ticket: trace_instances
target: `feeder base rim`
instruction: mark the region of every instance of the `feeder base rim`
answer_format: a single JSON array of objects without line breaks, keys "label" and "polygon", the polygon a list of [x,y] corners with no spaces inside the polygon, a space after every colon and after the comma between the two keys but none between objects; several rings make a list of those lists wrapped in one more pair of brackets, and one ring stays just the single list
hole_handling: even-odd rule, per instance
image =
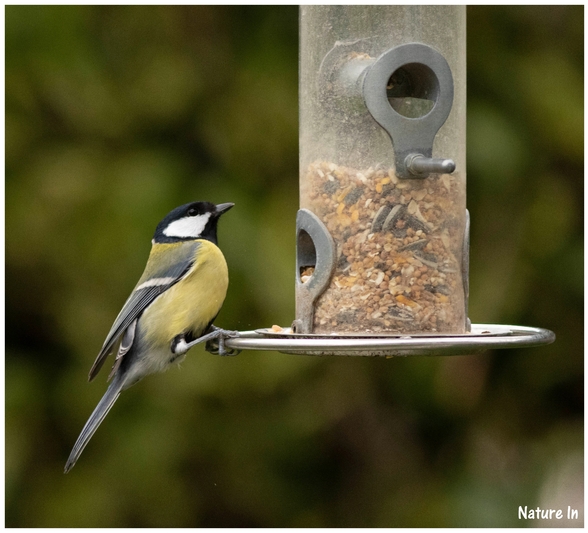
[{"label": "feeder base rim", "polygon": [[262,350],[301,355],[383,356],[384,357],[426,355],[432,356],[447,355],[472,355],[489,350],[540,346],[554,342],[555,334],[547,329],[522,326],[479,324],[472,324],[470,333],[433,335],[421,334],[365,336],[333,335],[311,335],[281,334],[277,331],[270,335],[267,330],[241,331],[239,337],[228,338],[225,343],[228,348],[240,350]]},{"label": "feeder base rim", "polygon": [[425,338],[437,337],[437,338],[460,337],[465,337],[469,338],[480,335],[487,336],[509,335],[512,331],[511,326],[489,325],[472,325],[472,331],[461,333],[414,332],[416,333],[360,332],[350,332],[318,333],[309,334],[301,333],[292,333],[292,328],[283,328],[279,331],[269,328],[256,329],[255,332],[260,334],[265,337],[294,339],[298,338],[325,339],[349,339],[353,338],[364,339]]}]

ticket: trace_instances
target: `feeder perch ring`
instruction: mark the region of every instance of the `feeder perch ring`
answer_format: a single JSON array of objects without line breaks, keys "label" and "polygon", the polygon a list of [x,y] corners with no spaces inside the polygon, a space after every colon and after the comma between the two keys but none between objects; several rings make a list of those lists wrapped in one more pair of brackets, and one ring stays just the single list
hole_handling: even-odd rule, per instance
[{"label": "feeder perch ring", "polygon": [[389,335],[371,336],[358,334],[340,335],[292,334],[290,328],[284,328],[283,332],[276,332],[271,329],[240,332],[240,336],[227,339],[225,343],[228,348],[239,350],[254,350],[277,351],[282,353],[302,355],[373,356],[393,357],[398,356],[426,356],[469,355],[479,354],[487,350],[532,347],[553,343],[556,335],[548,329],[520,326],[479,324],[472,324],[470,333],[462,334],[433,334]]}]

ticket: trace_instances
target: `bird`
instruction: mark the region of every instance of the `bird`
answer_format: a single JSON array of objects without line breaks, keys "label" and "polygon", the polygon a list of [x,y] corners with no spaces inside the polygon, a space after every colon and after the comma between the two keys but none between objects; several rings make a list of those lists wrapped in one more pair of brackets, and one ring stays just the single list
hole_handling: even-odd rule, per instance
[{"label": "bird", "polygon": [[89,381],[94,380],[109,355],[119,346],[109,378],[110,385],[83,428],[65,465],[64,472],[69,472],[121,393],[147,375],[165,370],[173,364],[181,362],[190,347],[206,341],[207,350],[222,355],[235,355],[239,351],[227,349],[224,344],[226,338],[238,336],[238,332],[225,330],[212,325],[224,302],[228,287],[228,267],[217,241],[217,224],[220,217],[233,207],[233,203],[216,204],[198,201],[185,204],[170,211],[157,226],[153,237],[151,250],[144,272],[115,320],[89,373]]}]

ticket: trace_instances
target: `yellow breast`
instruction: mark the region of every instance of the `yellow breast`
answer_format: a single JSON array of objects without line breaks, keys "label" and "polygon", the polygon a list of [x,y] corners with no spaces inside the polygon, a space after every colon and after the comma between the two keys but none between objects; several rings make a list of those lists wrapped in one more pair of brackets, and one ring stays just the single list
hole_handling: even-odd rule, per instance
[{"label": "yellow breast", "polygon": [[191,331],[199,335],[220,310],[225,298],[228,286],[228,269],[224,256],[218,247],[209,241],[202,240],[196,254],[196,261],[187,276],[157,298],[146,310],[141,321],[150,325],[146,329],[146,340],[150,343],[159,345],[171,343],[172,339],[179,334]]}]

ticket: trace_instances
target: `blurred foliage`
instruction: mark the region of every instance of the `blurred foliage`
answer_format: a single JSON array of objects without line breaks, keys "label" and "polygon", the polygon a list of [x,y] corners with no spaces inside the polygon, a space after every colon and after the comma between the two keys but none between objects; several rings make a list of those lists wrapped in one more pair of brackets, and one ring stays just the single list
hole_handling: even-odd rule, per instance
[{"label": "blurred foliage", "polygon": [[294,313],[294,235],[297,204],[297,8],[293,6],[20,6],[5,7],[6,319],[6,525],[14,527],[419,526],[518,526],[517,506],[571,507],[583,508],[583,6],[468,7],[468,204],[472,217],[470,315],[473,322],[533,325],[555,330],[557,343],[537,349],[494,352],[474,357],[393,359],[296,357],[273,353],[245,352],[234,358],[219,358],[196,348],[179,370],[144,380],[122,396],[70,475],[61,472],[76,436],[106,387],[101,378],[89,385],[84,378],[114,318],[143,269],[155,225],[172,207],[196,199],[237,203],[220,225],[220,241],[231,271],[231,288],[217,325],[242,329],[290,324]]}]

